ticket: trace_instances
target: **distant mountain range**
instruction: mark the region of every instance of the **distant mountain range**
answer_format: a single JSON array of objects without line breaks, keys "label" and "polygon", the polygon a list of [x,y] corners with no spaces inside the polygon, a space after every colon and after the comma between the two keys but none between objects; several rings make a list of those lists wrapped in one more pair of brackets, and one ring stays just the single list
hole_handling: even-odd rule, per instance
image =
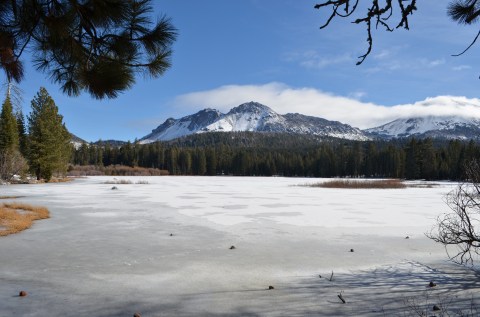
[{"label": "distant mountain range", "polygon": [[389,139],[394,138],[413,137],[424,138],[428,137],[432,138],[455,139],[467,140],[471,139],[480,140],[480,119],[466,118],[455,116],[428,116],[413,118],[399,119],[378,127],[364,130],[366,133],[375,138]]},{"label": "distant mountain range", "polygon": [[193,134],[211,132],[251,131],[258,132],[277,132],[341,138],[342,139],[365,141],[366,140],[416,137],[423,138],[427,137],[449,139],[460,139],[464,140],[471,139],[480,140],[480,119],[466,118],[455,116],[431,116],[399,119],[377,127],[363,130],[335,121],[294,113],[283,115],[278,114],[270,108],[257,102],[249,102],[235,107],[225,114],[213,109],[204,109],[192,115],[178,119],[170,118],[147,135],[140,139],[140,143],[149,143],[157,141],[166,141]]},{"label": "distant mountain range", "polygon": [[[424,138],[428,137],[441,139],[480,140],[480,119],[455,116],[429,116],[398,119],[377,127],[363,130],[351,126],[337,121],[331,121],[321,118],[294,113],[290,113],[283,115],[277,113],[270,108],[257,102],[248,102],[233,108],[226,114],[214,109],[204,109],[194,114],[177,119],[170,118],[138,141],[143,144],[159,141],[168,141],[190,135],[211,132],[229,132],[242,131],[299,134],[323,137],[331,137],[343,139],[363,141],[379,139],[388,140],[388,139],[413,137]],[[93,143],[99,145],[109,144],[113,146],[120,146],[126,142],[121,141],[109,140]],[[74,144],[78,145],[82,140],[76,137]]]},{"label": "distant mountain range", "polygon": [[352,140],[368,140],[371,138],[360,130],[349,125],[341,123],[337,121],[330,121],[320,118],[308,116],[296,113],[291,113],[284,115],[280,115],[268,107],[256,102],[249,102],[235,107],[225,114],[213,109],[204,109],[192,115],[177,119],[170,118],[151,132],[151,133],[140,139],[140,143],[149,143],[157,141],[167,141],[180,137],[196,133],[217,132],[249,131],[258,132],[274,132],[304,134],[334,137]]}]

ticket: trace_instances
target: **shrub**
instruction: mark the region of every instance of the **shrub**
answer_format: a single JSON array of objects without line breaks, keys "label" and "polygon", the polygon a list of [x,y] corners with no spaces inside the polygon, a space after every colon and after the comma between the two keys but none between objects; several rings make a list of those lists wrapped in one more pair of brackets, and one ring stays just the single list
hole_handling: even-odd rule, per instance
[{"label": "shrub", "polygon": [[83,176],[145,176],[164,176],[169,175],[169,171],[155,168],[151,168],[133,167],[121,165],[110,165],[105,167],[101,166],[87,165],[89,166],[80,166],[77,165],[69,167],[68,175],[76,177]]}]

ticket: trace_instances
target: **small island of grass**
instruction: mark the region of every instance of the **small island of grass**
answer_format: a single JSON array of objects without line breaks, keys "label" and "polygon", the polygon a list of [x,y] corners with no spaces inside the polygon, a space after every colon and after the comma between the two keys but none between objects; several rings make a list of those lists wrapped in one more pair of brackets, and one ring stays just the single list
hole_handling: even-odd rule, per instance
[{"label": "small island of grass", "polygon": [[10,234],[14,234],[32,227],[33,221],[43,219],[49,218],[49,212],[47,208],[38,206],[34,206],[22,203],[5,203],[0,205],[0,236],[6,236]]}]

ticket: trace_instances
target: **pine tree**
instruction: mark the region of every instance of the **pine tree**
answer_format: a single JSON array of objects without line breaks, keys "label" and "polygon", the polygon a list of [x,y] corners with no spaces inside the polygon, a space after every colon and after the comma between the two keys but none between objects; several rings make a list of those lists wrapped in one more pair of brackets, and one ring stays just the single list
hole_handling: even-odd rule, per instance
[{"label": "pine tree", "polygon": [[2,109],[0,115],[0,152],[10,152],[18,149],[19,145],[19,141],[17,123],[16,119],[13,113],[12,103],[8,94],[2,106]]},{"label": "pine tree", "polygon": [[19,138],[16,119],[13,113],[12,105],[9,92],[8,91],[5,101],[4,101],[0,115],[0,178],[6,180],[10,180],[14,174],[23,174],[26,168],[26,163],[19,151]]},{"label": "pine tree", "polygon": [[108,0],[82,1],[60,1],[42,0],[16,1],[0,0],[0,70],[4,71],[8,81],[20,82],[24,77],[24,67],[21,58],[26,51],[32,51],[33,62],[37,69],[47,74],[54,82],[59,84],[64,93],[75,96],[84,90],[96,98],[114,98],[121,92],[129,88],[134,84],[136,74],[141,72],[154,78],[163,74],[170,66],[171,47],[178,33],[168,18],[159,18],[156,23],[152,20],[153,0],[134,0],[130,1]]},{"label": "pine tree", "polygon": [[48,93],[46,89],[42,87],[31,103],[32,111],[28,117],[29,143],[29,160],[31,171],[36,175],[37,179],[41,179],[50,180],[55,172],[62,173],[66,172],[72,149],[70,142],[71,137],[63,121],[63,117],[58,113],[58,109],[53,100]]},{"label": "pine tree", "polygon": [[19,144],[19,149],[21,154],[25,157],[27,157],[27,153],[28,149],[26,129],[25,125],[24,116],[21,110],[15,114],[17,125]]},{"label": "pine tree", "polygon": [[212,176],[216,175],[217,161],[217,160],[214,148],[209,148],[206,152],[206,171],[207,175],[211,175]]}]

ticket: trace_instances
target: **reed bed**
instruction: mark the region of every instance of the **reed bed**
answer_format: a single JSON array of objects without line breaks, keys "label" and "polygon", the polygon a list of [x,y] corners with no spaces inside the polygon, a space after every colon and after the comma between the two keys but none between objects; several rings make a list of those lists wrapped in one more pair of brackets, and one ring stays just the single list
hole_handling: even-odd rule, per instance
[{"label": "reed bed", "polygon": [[330,188],[353,189],[400,189],[408,187],[402,180],[396,179],[374,180],[345,180],[333,180],[325,182],[322,182],[311,184],[306,185],[310,187]]}]

